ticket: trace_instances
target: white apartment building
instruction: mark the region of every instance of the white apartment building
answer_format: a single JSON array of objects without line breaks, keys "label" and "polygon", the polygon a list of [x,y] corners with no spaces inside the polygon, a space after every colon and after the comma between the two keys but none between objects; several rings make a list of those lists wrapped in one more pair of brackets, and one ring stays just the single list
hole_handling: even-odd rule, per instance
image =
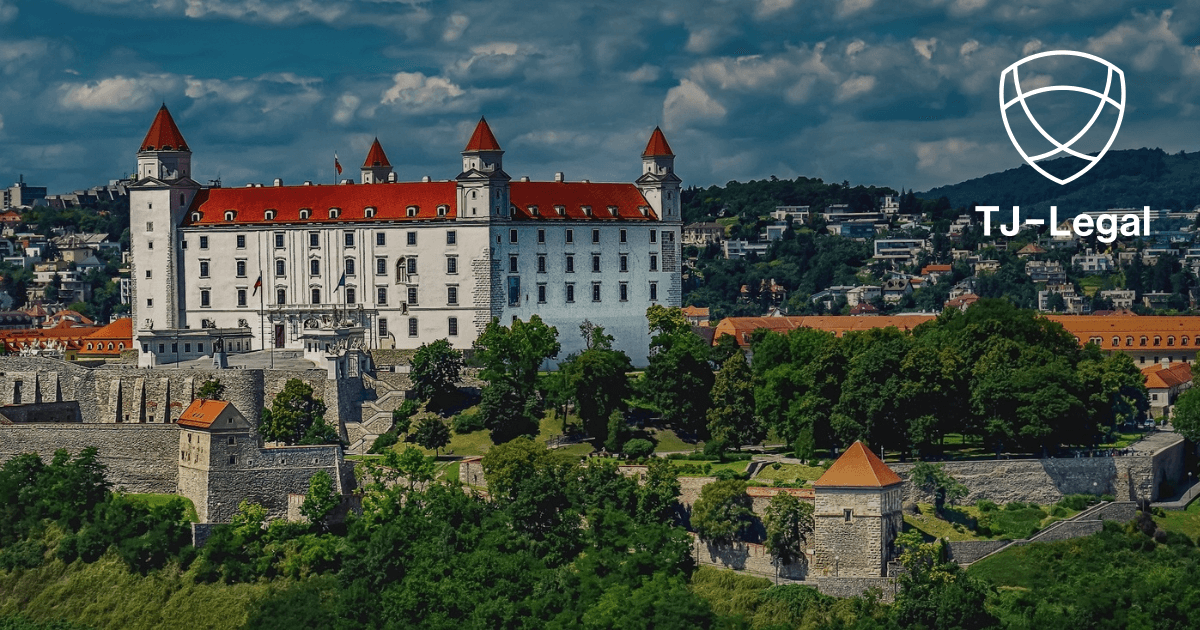
[{"label": "white apartment building", "polygon": [[553,182],[512,181],[502,168],[503,150],[482,118],[462,154],[463,171],[451,180],[400,183],[376,139],[361,170],[361,184],[346,179],[339,185],[251,185],[241,188],[204,188],[190,177],[191,152],[165,106],[159,112],[139,151],[137,180],[131,187],[132,318],[143,365],[210,356],[218,338],[227,352],[280,348],[305,350],[306,356],[349,348],[413,348],[443,338],[466,350],[493,318],[505,323],[537,315],[559,330],[560,358],[583,347],[578,325],[586,319],[605,328],[637,366],[646,363],[650,339],[644,314],[649,304],[681,305],[679,178],[674,173],[674,156],[661,131],[656,127],[642,156],[641,176],[633,183],[568,182],[559,174]]}]

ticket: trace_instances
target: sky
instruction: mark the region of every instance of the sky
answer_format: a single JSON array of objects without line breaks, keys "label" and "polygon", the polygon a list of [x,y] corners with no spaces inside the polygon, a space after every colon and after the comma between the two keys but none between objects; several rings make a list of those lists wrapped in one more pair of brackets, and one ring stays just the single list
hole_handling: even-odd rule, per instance
[{"label": "sky", "polygon": [[[454,178],[461,169],[460,153],[480,116],[485,116],[506,153],[504,167],[511,176],[548,180],[561,170],[569,180],[632,181],[640,174],[640,154],[654,126],[661,126],[677,156],[676,169],[686,186],[800,176],[922,190],[1022,165],[1004,129],[997,95],[1001,73],[1011,64],[1034,52],[1067,49],[1096,54],[1124,70],[1128,90],[1123,124],[1112,148],[1160,147],[1170,152],[1200,150],[1200,0],[1134,3],[1110,0],[806,0],[535,2],[507,0],[0,0],[0,186],[24,174],[26,181],[60,193],[105,183],[135,169],[137,148],[161,103],[167,103],[192,150],[195,180],[221,179],[227,187],[272,180],[332,182],[334,152],[354,179],[374,136],[379,138],[401,180]],[[1039,84],[1072,82],[1069,76],[1029,75]]]}]

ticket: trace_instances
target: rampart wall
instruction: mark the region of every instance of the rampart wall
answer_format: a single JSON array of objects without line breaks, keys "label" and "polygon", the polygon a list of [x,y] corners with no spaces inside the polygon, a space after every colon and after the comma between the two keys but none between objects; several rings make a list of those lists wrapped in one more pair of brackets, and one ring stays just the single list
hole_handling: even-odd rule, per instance
[{"label": "rampart wall", "polygon": [[88,447],[96,447],[99,461],[107,467],[107,478],[115,487],[122,487],[131,493],[175,493],[177,484],[178,428],[173,425],[127,424],[100,425],[77,423],[30,423],[24,424],[0,425],[0,462],[7,461],[18,454],[37,453],[48,463],[57,449],[64,449],[74,455]]}]

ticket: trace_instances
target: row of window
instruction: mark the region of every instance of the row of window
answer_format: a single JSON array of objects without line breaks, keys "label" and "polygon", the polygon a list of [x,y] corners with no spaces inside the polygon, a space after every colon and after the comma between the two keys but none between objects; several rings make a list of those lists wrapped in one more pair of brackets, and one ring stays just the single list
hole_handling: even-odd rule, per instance
[{"label": "row of window", "polygon": [[[397,264],[396,275],[397,282],[407,281],[407,275],[415,275],[417,271],[417,257],[400,258]],[[344,262],[344,271],[346,276],[357,276],[356,258],[346,258]],[[388,258],[376,258],[376,275],[383,276],[388,275]],[[275,277],[286,277],[287,260],[283,259],[275,259]],[[458,272],[457,256],[447,256],[446,273],[455,276]],[[310,259],[309,263],[311,276],[321,276],[321,259]],[[247,264],[245,260],[236,260],[236,277],[247,278]],[[202,260],[199,263],[199,277],[204,278],[210,277],[210,261]],[[146,270],[146,278],[151,278],[151,270]]]},{"label": "row of window", "polygon": [[[564,272],[569,273],[575,273],[575,255],[567,254],[565,258]],[[547,255],[537,255],[537,273],[547,273]],[[621,254],[618,259],[619,263],[619,271],[623,273],[629,271],[628,254]],[[519,273],[518,255],[509,255],[509,273]],[[592,271],[597,273],[601,272],[601,254],[592,254]],[[649,254],[649,271],[658,272],[658,256],[654,254]]]},{"label": "row of window", "polygon": [[[411,205],[406,208],[406,217],[418,217],[420,210],[419,206]],[[307,220],[312,217],[312,208],[302,208],[299,212],[299,220]],[[437,217],[444,217],[448,215],[449,205],[441,204],[436,207]],[[230,222],[236,220],[237,210],[226,210],[223,216],[225,221]],[[271,221],[276,219],[278,212],[274,209],[269,209],[264,212],[264,220]],[[327,215],[330,220],[339,218],[341,209],[334,207],[328,209]],[[365,218],[374,218],[376,214],[376,207],[365,207],[364,212]],[[194,212],[192,221],[197,222],[202,219],[202,213]],[[183,199],[181,195],[181,204]]]},{"label": "row of window", "polygon": [[[459,306],[459,287],[455,285],[446,286],[446,305],[451,306]],[[388,287],[376,287],[376,304],[380,306],[388,306]],[[509,301],[510,305],[519,305],[520,301],[519,283],[510,284]],[[201,289],[200,294],[200,308],[211,308],[211,289]],[[357,304],[357,287],[344,287],[346,304]],[[407,287],[407,305],[419,305],[417,287]],[[570,303],[575,302],[575,283],[565,283],[565,302]],[[247,289],[237,288],[237,307],[248,307]],[[537,284],[537,303],[547,303],[547,284]],[[279,287],[276,291],[276,305],[287,305],[287,290]],[[321,288],[312,288],[310,292],[311,304],[317,305],[322,304]],[[628,283],[622,281],[618,286],[618,300],[628,301]],[[601,302],[601,282],[593,282],[592,287],[592,302]],[[649,284],[650,301],[657,301],[657,282]]]},{"label": "row of window", "polygon": [[[593,228],[591,232],[591,242],[598,245],[601,241],[601,230]],[[565,230],[564,242],[568,244],[574,243],[574,230],[569,228]],[[518,229],[510,229],[509,234],[509,242],[513,244],[518,244]],[[536,237],[538,243],[546,243],[546,229],[538,229]],[[619,229],[619,243],[628,243],[628,235],[626,229]],[[657,230],[649,230],[649,243],[657,243]]]},{"label": "row of window", "polygon": [[[241,340],[234,342],[228,342],[226,347],[231,350],[240,351],[244,348]],[[197,353],[205,354],[205,345],[202,341],[195,344]],[[163,343],[157,343],[158,355],[164,355],[166,351],[166,345]],[[179,351],[180,342],[171,342],[171,352],[177,354]],[[183,343],[184,349],[184,353],[192,353],[192,342]],[[142,343],[142,350],[145,354],[150,352],[150,344]],[[247,340],[245,346],[246,351],[251,348],[251,341]]]},{"label": "row of window", "polygon": [[[1176,338],[1173,334],[1166,337],[1166,346],[1171,347],[1175,346]],[[1089,342],[1098,345],[1102,345],[1104,338],[1097,336],[1089,337]],[[1150,340],[1148,336],[1142,335],[1139,340],[1138,346],[1147,346]],[[1126,336],[1124,345],[1127,347],[1134,347],[1134,336]],[[1162,337],[1156,334],[1153,338],[1153,346],[1162,346]],[[1189,346],[1189,336],[1185,335],[1180,338],[1180,346]],[[1121,345],[1119,336],[1111,337],[1112,347],[1118,347]],[[1200,337],[1196,337],[1199,344],[1200,342]]]},{"label": "row of window", "polygon": [[[407,331],[409,337],[419,337],[419,322],[417,317],[409,317],[407,320]],[[449,317],[447,320],[447,332],[448,336],[457,336],[459,333],[459,325],[457,317]],[[389,334],[388,321],[385,317],[378,320],[378,334],[380,338],[386,338]]]},{"label": "row of window", "polygon": [[[273,236],[275,249],[282,249],[286,247],[286,232],[275,232]],[[309,248],[317,248],[321,247],[320,238],[321,232],[313,231],[308,233]],[[344,231],[343,236],[343,243],[345,247],[355,247],[356,237],[354,231]],[[417,231],[407,231],[406,236],[406,244],[410,246],[417,245]],[[386,246],[386,232],[375,232],[376,246]],[[446,245],[456,245],[456,231],[451,230],[446,232]],[[246,235],[239,234],[235,236],[237,249],[242,249],[246,248]],[[209,236],[202,234],[199,238],[199,248],[205,250],[209,248]],[[182,241],[182,248],[187,249],[187,241]]]}]

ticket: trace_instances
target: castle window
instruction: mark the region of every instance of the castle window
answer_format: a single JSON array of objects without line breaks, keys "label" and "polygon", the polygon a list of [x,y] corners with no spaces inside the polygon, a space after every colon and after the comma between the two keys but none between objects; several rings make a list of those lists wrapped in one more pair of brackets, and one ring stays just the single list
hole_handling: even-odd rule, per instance
[{"label": "castle window", "polygon": [[347,258],[345,261],[345,274],[348,276],[356,276],[356,270],[355,259],[351,258]]},{"label": "castle window", "polygon": [[236,438],[232,436],[231,435],[228,439],[228,445],[232,445],[230,446],[236,445]]},{"label": "castle window", "polygon": [[573,229],[567,229],[565,232],[565,243],[569,244],[573,243]]},{"label": "castle window", "polygon": [[300,210],[299,215],[300,220],[306,220],[310,218],[311,213],[311,209],[305,208]]},{"label": "castle window", "polygon": [[384,338],[389,337],[387,319],[385,318],[380,318],[378,321],[378,333],[379,337]]},{"label": "castle window", "polygon": [[658,270],[658,259],[657,255],[651,254],[649,258],[650,266],[649,270],[653,272]]},{"label": "castle window", "polygon": [[447,289],[447,305],[458,305],[458,286],[448,286]]},{"label": "castle window", "polygon": [[407,273],[410,275],[415,275],[417,272],[417,259],[414,257],[409,257],[407,260]]},{"label": "castle window", "polygon": [[564,216],[565,214],[565,206],[559,205],[555,205],[557,206],[554,206],[555,211],[558,216]]},{"label": "castle window", "polygon": [[367,218],[374,218],[376,213],[376,208],[372,207],[367,207],[364,211],[364,216]]},{"label": "castle window", "polygon": [[1128,336],[1126,337],[1125,346],[1130,347],[1134,345],[1133,337],[1132,336]]},{"label": "castle window", "polygon": [[346,287],[345,292],[345,297],[347,304],[356,304],[356,289],[353,287]]},{"label": "castle window", "polygon": [[309,232],[309,244],[310,248],[318,248],[320,245],[320,236],[318,232]]},{"label": "castle window", "polygon": [[573,255],[567,255],[565,263],[565,271],[568,273],[574,273]]},{"label": "castle window", "polygon": [[656,243],[657,241],[657,231],[655,230],[650,230],[649,233],[649,242],[652,243]]},{"label": "castle window", "polygon": [[328,211],[328,217],[331,219],[337,219],[340,213],[340,209],[336,208],[330,208]]},{"label": "castle window", "polygon": [[417,287],[409,287],[407,290],[407,304],[412,305],[417,305]]},{"label": "castle window", "polygon": [[448,317],[448,336],[458,336],[458,317]]},{"label": "castle window", "polygon": [[596,244],[600,243],[600,229],[592,229],[592,244]]},{"label": "castle window", "polygon": [[456,245],[456,231],[451,230],[446,232],[446,245]]},{"label": "castle window", "polygon": [[210,291],[206,289],[200,291],[200,307],[205,308],[210,307]]},{"label": "castle window", "polygon": [[445,217],[448,213],[448,206],[444,204],[437,206],[437,215],[440,217]]},{"label": "castle window", "polygon": [[418,206],[408,206],[406,209],[406,213],[407,217],[417,217],[419,210]]},{"label": "castle window", "polygon": [[566,303],[572,303],[575,301],[574,297],[574,285],[570,283],[565,284],[566,294]]},{"label": "castle window", "polygon": [[231,210],[227,210],[224,216],[226,221],[231,222],[235,220],[236,215],[236,211]]},{"label": "castle window", "polygon": [[1146,346],[1148,342],[1148,337],[1146,336],[1141,336],[1140,339],[1140,346]]},{"label": "castle window", "polygon": [[377,305],[387,305],[387,287],[377,287]]},{"label": "castle window", "polygon": [[609,212],[612,217],[617,217],[618,215],[618,207],[616,206],[608,206],[608,208],[607,208]]},{"label": "castle window", "polygon": [[510,229],[510,243],[514,244],[518,243],[518,231],[515,229]]},{"label": "castle window", "polygon": [[320,275],[320,261],[317,259],[311,259],[310,262],[310,275],[315,276]]},{"label": "castle window", "polygon": [[418,320],[415,318],[408,318],[408,336],[413,337],[418,337]]},{"label": "castle window", "polygon": [[233,455],[232,454],[229,458],[229,464],[232,465],[236,465],[237,458]]},{"label": "castle window", "polygon": [[537,234],[537,243],[546,243],[545,236],[545,229],[538,229]]},{"label": "castle window", "polygon": [[623,282],[619,284],[619,298],[621,302],[628,301],[628,284]]},{"label": "castle window", "polygon": [[543,282],[543,284],[538,284],[537,287],[538,303],[546,303],[546,286]]},{"label": "castle window", "polygon": [[203,215],[199,212],[193,212],[192,215],[192,220],[194,223],[200,221],[202,216]]},{"label": "castle window", "polygon": [[237,277],[246,277],[246,260],[236,260],[236,273]]},{"label": "castle window", "polygon": [[146,232],[153,232],[153,222],[147,222],[146,225]]},{"label": "castle window", "polygon": [[285,244],[285,234],[282,232],[275,232],[274,235],[274,244],[275,248],[280,249],[284,248]]},{"label": "castle window", "polygon": [[851,522],[853,511],[852,509],[843,509],[844,517],[844,521],[848,523]]},{"label": "castle window", "polygon": [[200,236],[199,239],[200,245],[200,249],[208,249],[208,236]]},{"label": "castle window", "polygon": [[277,289],[277,304],[280,305],[286,304],[286,289]]},{"label": "castle window", "polygon": [[1161,344],[1161,337],[1159,336],[1155,336],[1154,339],[1153,345],[1156,346],[1160,346]]},{"label": "castle window", "polygon": [[447,266],[446,273],[449,275],[455,275],[458,273],[457,264],[457,256],[448,256],[446,260],[447,262]]},{"label": "castle window", "polygon": [[592,288],[592,302],[601,302],[601,284],[598,282],[594,282]]},{"label": "castle window", "polygon": [[247,294],[245,289],[237,289],[237,304],[239,307],[243,307],[247,306]]},{"label": "castle window", "polygon": [[628,272],[628,256],[623,254],[619,258],[619,268],[620,272]]},{"label": "castle window", "polygon": [[1173,336],[1168,336],[1167,341],[1167,346],[1174,346],[1175,344],[1175,337]]},{"label": "castle window", "polygon": [[286,274],[286,264],[284,259],[277,259],[275,262],[275,275],[278,277],[284,277]]},{"label": "castle window", "polygon": [[1181,339],[1181,345],[1184,346],[1188,346],[1189,344],[1189,337],[1185,335]]},{"label": "castle window", "polygon": [[619,229],[619,243],[627,243],[627,229]]},{"label": "castle window", "polygon": [[537,261],[538,273],[546,273],[546,255],[538,255]]},{"label": "castle window", "polygon": [[321,294],[319,288],[313,288],[311,291],[311,304],[321,304]]},{"label": "castle window", "polygon": [[386,232],[376,232],[375,237],[376,235],[376,246],[386,246]]},{"label": "castle window", "polygon": [[209,277],[209,261],[199,261],[199,276],[203,278]]},{"label": "castle window", "polygon": [[413,231],[406,232],[406,242],[408,246],[413,246],[417,245],[417,232]]},{"label": "castle window", "polygon": [[528,206],[528,210],[531,216],[539,216],[539,208],[536,206]]},{"label": "castle window", "polygon": [[601,262],[600,255],[597,254],[592,256],[592,264],[593,272],[601,272]]},{"label": "castle window", "polygon": [[594,216],[593,215],[591,206],[582,206],[585,216],[590,217]]},{"label": "castle window", "polygon": [[355,246],[355,236],[354,232],[350,231],[346,231],[344,234],[344,246],[348,248]]},{"label": "castle window", "polygon": [[657,301],[657,283],[652,282],[649,286],[650,300],[653,301]]},{"label": "castle window", "polygon": [[377,258],[376,262],[377,264],[376,275],[383,276],[387,274],[387,258]]},{"label": "castle window", "polygon": [[276,211],[272,209],[265,211],[264,216],[265,220],[270,221],[274,220],[276,216]]},{"label": "castle window", "polygon": [[510,263],[509,268],[509,273],[518,273],[518,256],[509,256]]},{"label": "castle window", "polygon": [[643,217],[648,216],[649,208],[648,206],[639,206],[639,210]]}]

